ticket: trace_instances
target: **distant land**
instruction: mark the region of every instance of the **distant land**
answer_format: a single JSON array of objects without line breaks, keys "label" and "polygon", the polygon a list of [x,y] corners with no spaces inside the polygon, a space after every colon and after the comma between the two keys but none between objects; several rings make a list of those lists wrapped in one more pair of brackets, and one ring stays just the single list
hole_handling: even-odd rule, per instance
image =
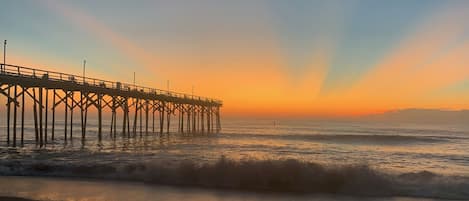
[{"label": "distant land", "polygon": [[380,114],[375,114],[362,117],[358,118],[363,120],[382,121],[398,122],[415,123],[468,123],[469,125],[469,110],[451,110],[429,109],[405,109],[399,110],[390,111]]}]

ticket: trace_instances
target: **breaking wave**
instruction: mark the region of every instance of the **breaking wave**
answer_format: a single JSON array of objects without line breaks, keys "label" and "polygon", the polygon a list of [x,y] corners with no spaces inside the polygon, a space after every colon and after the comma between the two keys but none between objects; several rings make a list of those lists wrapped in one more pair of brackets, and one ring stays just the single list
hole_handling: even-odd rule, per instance
[{"label": "breaking wave", "polygon": [[446,199],[469,199],[469,178],[465,176],[447,176],[425,171],[398,174],[372,168],[366,165],[328,165],[291,159],[279,160],[258,160],[248,159],[236,161],[222,157],[215,162],[199,163],[192,161],[185,161],[172,164],[168,164],[160,161],[135,163],[83,164],[78,163],[48,162],[4,161],[0,163],[0,175],[54,176],[107,179],[141,181],[147,183],[182,186],[254,191],[301,193],[329,193],[349,195],[372,196],[401,196],[422,197]]}]

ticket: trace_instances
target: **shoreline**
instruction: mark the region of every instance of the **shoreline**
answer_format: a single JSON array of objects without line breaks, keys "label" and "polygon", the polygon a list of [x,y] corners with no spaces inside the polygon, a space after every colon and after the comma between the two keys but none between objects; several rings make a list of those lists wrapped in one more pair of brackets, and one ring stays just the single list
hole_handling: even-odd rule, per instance
[{"label": "shoreline", "polygon": [[[119,166],[113,166],[109,164],[56,166],[58,164],[32,163],[20,167],[24,169],[12,169],[20,164],[6,165],[10,172],[5,177],[15,177],[19,180],[39,181],[43,180],[49,183],[69,183],[73,185],[80,183],[99,183],[115,187],[121,185],[135,185],[150,189],[155,186],[172,188],[181,191],[194,191],[217,192],[239,194],[254,193],[274,195],[300,196],[321,195],[364,197],[388,197],[399,196],[421,198],[467,199],[466,190],[460,190],[461,186],[469,185],[469,177],[461,177],[435,174],[429,171],[424,171],[395,174],[361,164],[353,164],[332,166],[323,164],[292,159],[264,160],[236,160],[222,157],[214,163],[198,164],[192,161],[185,161],[170,168],[153,163],[130,164]],[[453,184],[455,190],[439,190],[442,186],[446,187]],[[8,179],[3,178],[5,187],[9,190]],[[3,195],[18,195],[14,193],[22,191],[11,191]],[[34,199],[42,198],[38,196],[29,196]],[[33,185],[31,187],[36,189],[41,188]],[[24,174],[15,176],[15,172]],[[76,192],[75,189],[69,189],[70,192]],[[23,189],[23,191],[31,191],[28,189]],[[64,187],[56,186],[60,189]],[[449,183],[444,181],[453,181]]]},{"label": "shoreline", "polygon": [[[141,182],[123,181],[102,179],[70,177],[26,176],[0,176],[0,188],[4,184],[3,190],[7,189],[7,191],[0,190],[0,200],[9,201],[30,201],[53,200],[62,200],[70,198],[78,200],[129,200],[125,198],[135,198],[135,200],[160,200],[164,199],[169,201],[178,200],[183,197],[192,196],[198,197],[202,200],[215,198],[219,200],[226,197],[226,200],[245,200],[249,198],[254,201],[263,200],[285,201],[290,200],[326,200],[351,201],[349,200],[384,201],[415,201],[419,200],[432,201],[440,201],[442,198],[420,196],[372,196],[316,193],[310,194],[301,194],[274,192],[252,192],[224,189],[203,188],[183,186],[163,185]],[[25,187],[29,185],[37,186],[32,189]],[[140,197],[134,197],[136,192],[140,192]],[[18,195],[11,192],[21,192],[24,194]],[[6,181],[2,185],[2,180]]]},{"label": "shoreline", "polygon": [[37,200],[29,199],[20,197],[8,196],[0,196],[0,200],[5,201],[39,201]]}]

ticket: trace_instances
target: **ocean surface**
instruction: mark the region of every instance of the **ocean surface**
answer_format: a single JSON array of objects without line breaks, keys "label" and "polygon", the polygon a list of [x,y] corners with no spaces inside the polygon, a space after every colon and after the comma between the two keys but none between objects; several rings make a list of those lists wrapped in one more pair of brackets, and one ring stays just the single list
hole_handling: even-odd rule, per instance
[{"label": "ocean surface", "polygon": [[135,138],[127,138],[118,133],[116,138],[111,138],[106,124],[102,142],[98,143],[96,126],[90,119],[85,142],[81,140],[80,124],[74,125],[73,141],[63,142],[63,129],[59,122],[56,126],[56,140],[41,148],[35,144],[32,123],[26,125],[26,139],[24,147],[14,148],[6,146],[4,127],[0,127],[0,196],[18,196],[46,200],[150,200],[179,200],[183,199],[200,200],[421,200],[469,200],[469,125],[453,124],[425,124],[370,122],[300,120],[246,120],[224,119],[222,125],[223,129],[220,134],[187,134],[173,133],[162,135],[137,131]]}]

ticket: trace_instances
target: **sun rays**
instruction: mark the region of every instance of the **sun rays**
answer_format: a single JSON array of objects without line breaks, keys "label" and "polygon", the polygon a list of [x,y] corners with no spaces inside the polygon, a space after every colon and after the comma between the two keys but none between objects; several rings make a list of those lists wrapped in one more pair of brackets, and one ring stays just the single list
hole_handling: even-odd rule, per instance
[{"label": "sun rays", "polygon": [[462,5],[452,5],[430,17],[424,23],[408,36],[404,36],[397,48],[393,49],[355,84],[345,93],[341,95],[344,100],[349,99],[356,103],[361,101],[370,102],[375,106],[368,105],[366,106],[377,109],[380,108],[384,109],[412,107],[420,105],[424,107],[426,101],[421,99],[424,95],[436,89],[468,78],[468,68],[467,64],[469,53],[467,46],[468,38],[463,36],[469,27],[468,23],[464,20],[469,17],[466,13],[467,3]]},{"label": "sun rays", "polygon": [[58,16],[64,17],[68,21],[81,29],[86,30],[99,39],[108,43],[112,46],[111,47],[121,51],[123,56],[128,57],[137,64],[139,64],[134,67],[140,66],[144,66],[146,70],[152,72],[156,72],[155,66],[155,59],[153,55],[146,51],[124,36],[113,30],[108,26],[98,21],[95,17],[76,7],[67,4],[66,2],[53,0],[47,0],[43,1],[43,5],[52,11],[58,14]]},{"label": "sun rays", "polygon": [[[223,99],[225,103],[224,113],[253,115],[328,116],[360,115],[410,107],[465,109],[469,107],[466,99],[459,99],[453,96],[467,97],[462,95],[467,86],[459,83],[466,83],[469,78],[469,4],[465,1],[438,2],[438,1],[428,1],[429,6],[421,6],[419,2],[396,1],[392,4],[396,10],[378,17],[380,10],[387,11],[388,7],[367,0],[345,2],[342,1],[298,1],[285,3],[281,1],[241,1],[228,3],[206,0],[198,3],[150,2],[142,13],[135,13],[136,10],[128,10],[134,16],[113,16],[115,19],[111,24],[107,15],[119,13],[113,10],[105,14],[89,8],[86,3],[49,0],[38,3],[43,5],[41,9],[52,11],[51,15],[85,33],[100,43],[100,47],[104,51],[114,52],[112,55],[120,55],[105,61],[106,69],[100,72],[113,71],[129,74],[136,70],[139,75],[138,83],[166,89],[167,80],[171,80],[170,89],[190,93],[192,86],[195,86],[195,94]],[[42,58],[60,58],[60,50],[53,53],[42,52],[29,57],[27,55],[12,56],[12,61],[40,67],[49,65]],[[414,9],[401,9],[408,18],[397,22],[391,16],[398,14],[400,9],[413,3]],[[131,26],[137,29],[131,32],[121,32],[130,26],[122,23],[135,20]],[[54,65],[66,64],[70,58],[53,62]],[[386,28],[392,27],[396,31],[387,35]],[[110,79],[128,81],[128,78],[112,77]],[[63,32],[73,38],[77,33]],[[449,90],[454,86],[459,85],[458,91]],[[363,10],[377,9],[363,14]],[[79,59],[87,55],[73,55]],[[86,37],[79,40],[82,43]],[[73,63],[67,66],[77,66]]]}]

